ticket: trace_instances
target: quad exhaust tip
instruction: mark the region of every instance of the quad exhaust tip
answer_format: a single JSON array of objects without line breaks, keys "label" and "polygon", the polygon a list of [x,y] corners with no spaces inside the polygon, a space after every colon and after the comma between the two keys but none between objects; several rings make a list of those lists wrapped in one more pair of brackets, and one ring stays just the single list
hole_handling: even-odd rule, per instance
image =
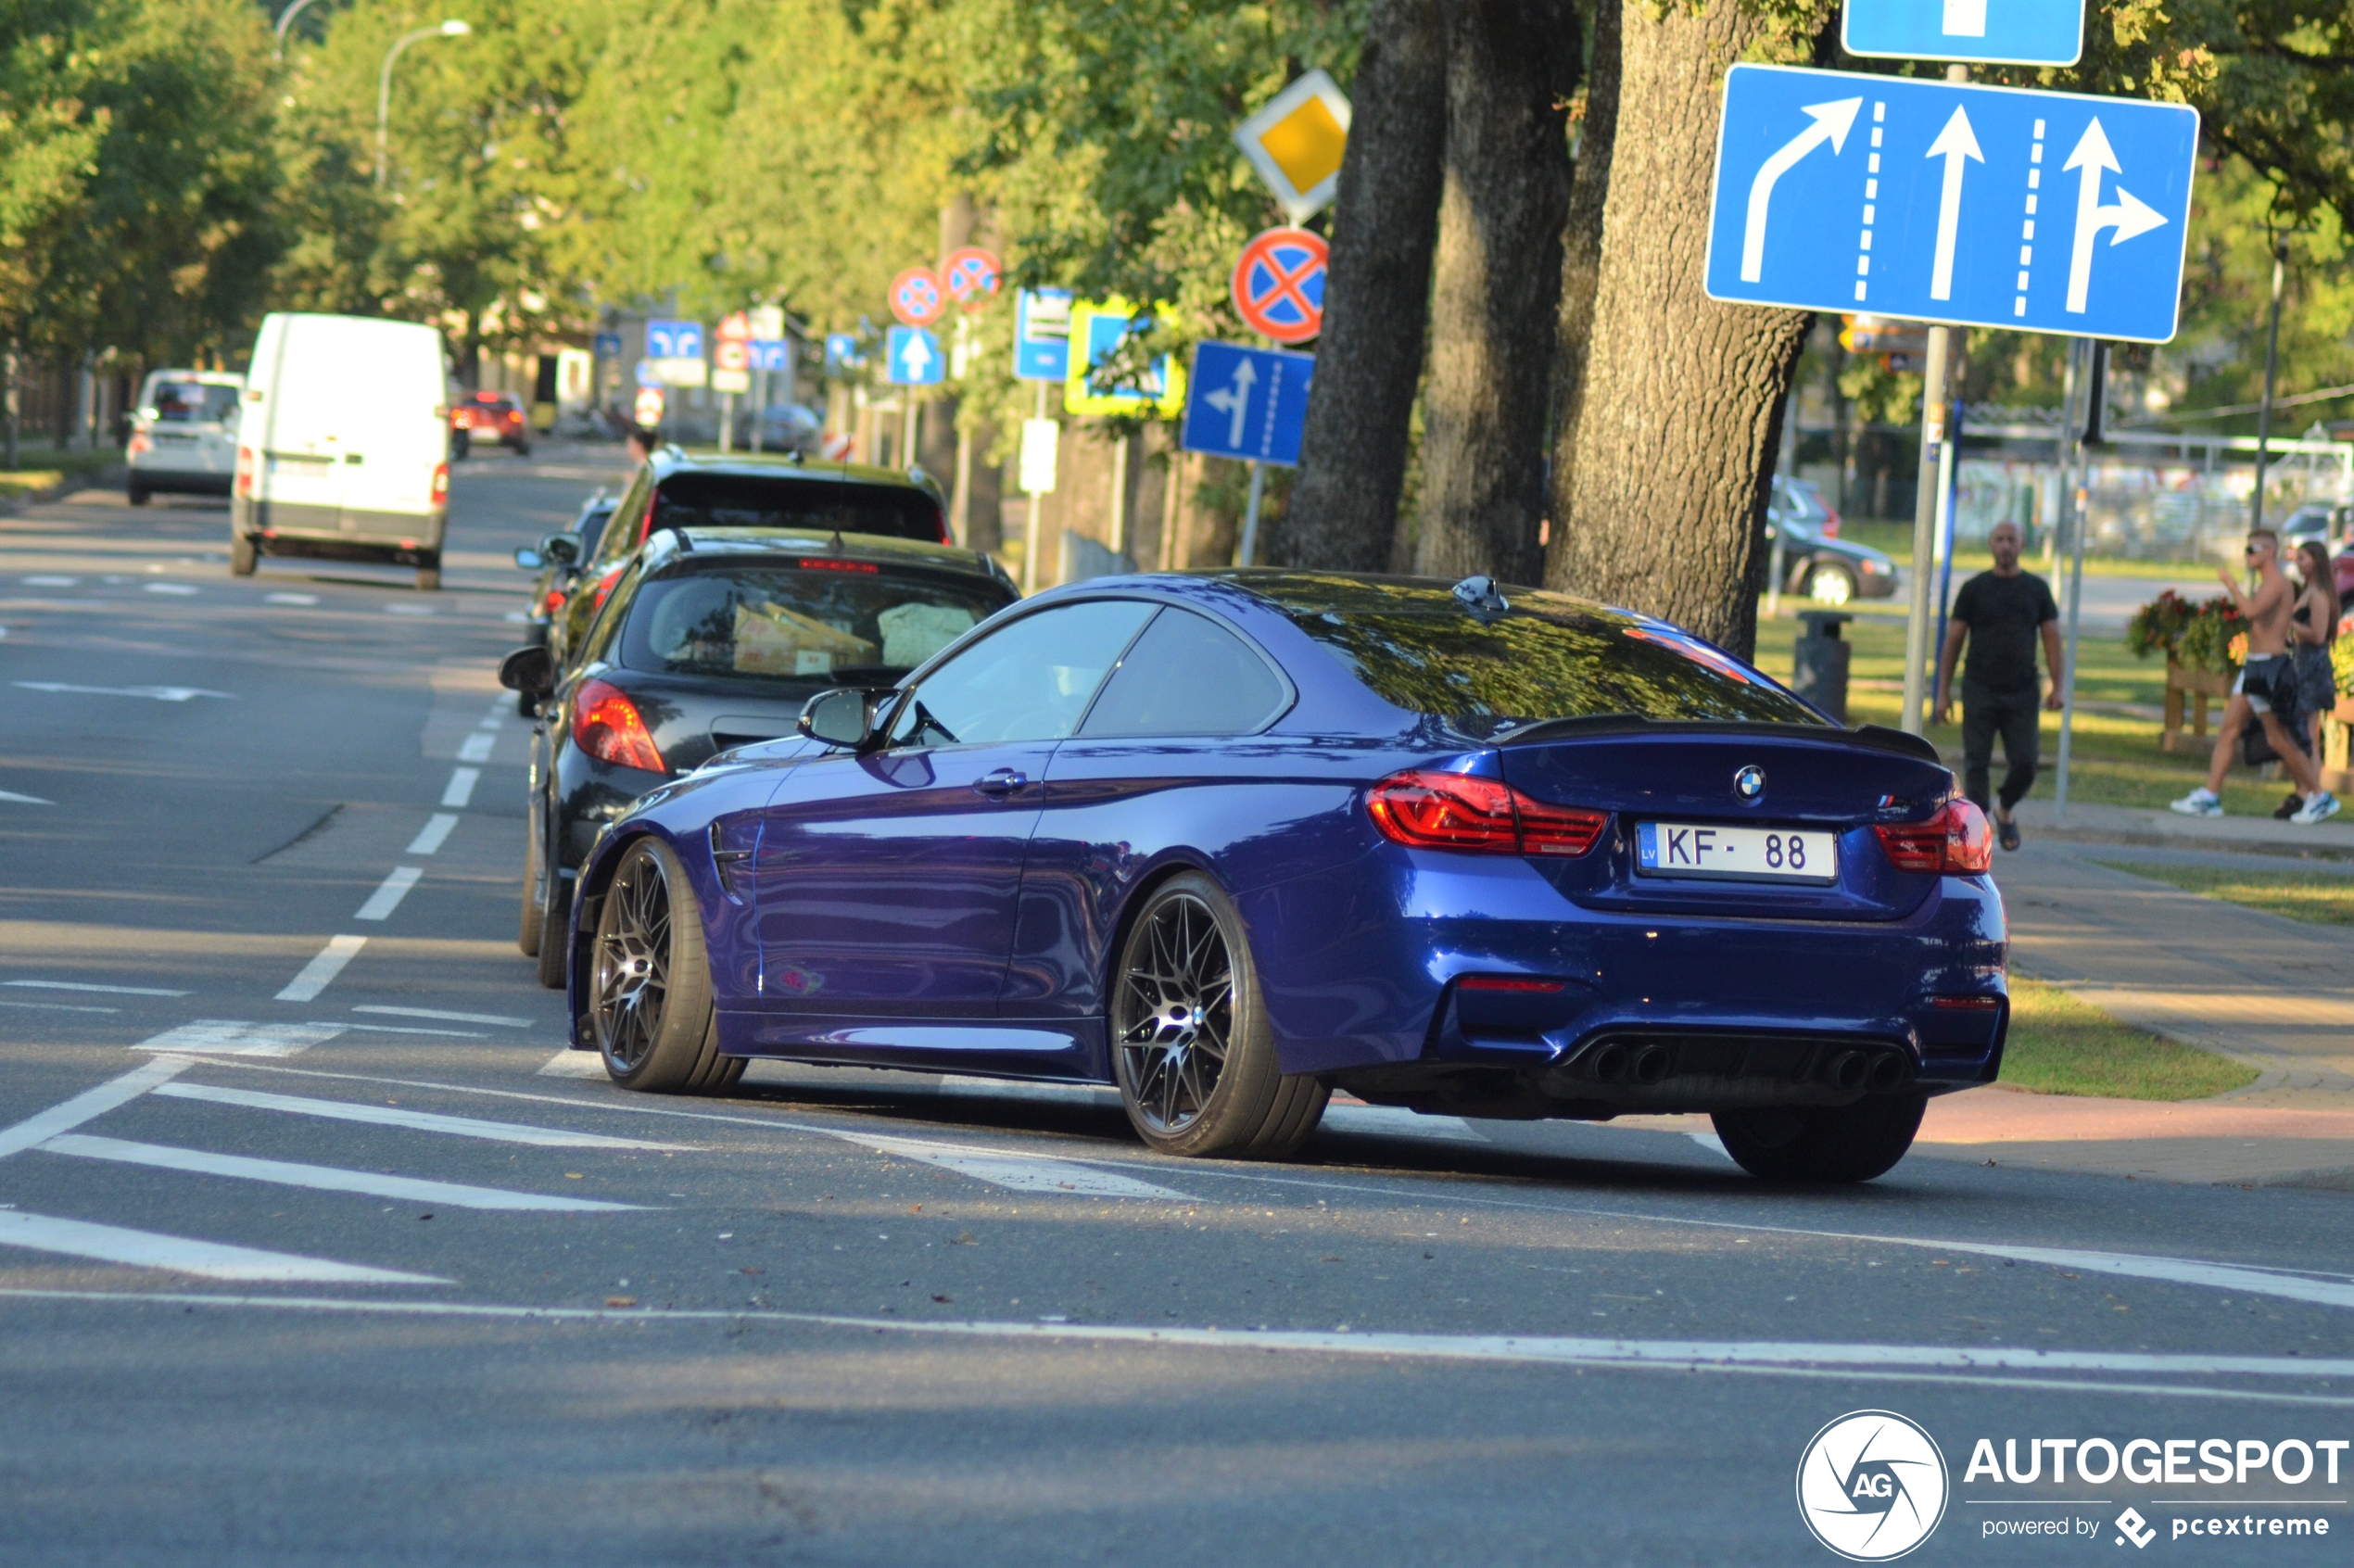
[{"label": "quad exhaust tip", "polygon": [[[1633,1043],[1609,1039],[1594,1049],[1582,1065],[1585,1076],[1601,1084],[1631,1083],[1650,1088],[1666,1081],[1677,1066],[1674,1046],[1661,1043]],[[1843,1093],[1885,1093],[1901,1089],[1909,1079],[1909,1062],[1900,1050],[1844,1049],[1835,1051],[1821,1060],[1813,1074],[1816,1081]]]}]

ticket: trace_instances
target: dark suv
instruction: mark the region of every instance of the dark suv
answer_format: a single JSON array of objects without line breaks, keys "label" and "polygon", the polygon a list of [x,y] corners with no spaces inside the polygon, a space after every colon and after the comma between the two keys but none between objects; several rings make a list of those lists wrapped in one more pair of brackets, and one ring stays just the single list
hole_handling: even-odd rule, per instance
[{"label": "dark suv", "polygon": [[510,655],[500,678],[538,702],[519,945],[540,958],[540,979],[551,988],[563,984],[572,879],[600,830],[644,794],[733,747],[790,736],[807,699],[830,687],[886,688],[1017,598],[1015,585],[990,558],[931,542],[833,531],[664,526],[625,560],[576,643],[577,656],[560,671],[544,649],[529,648]]},{"label": "dark suv", "polygon": [[654,533],[664,529],[774,528],[823,537],[838,532],[952,545],[943,499],[936,484],[918,468],[905,471],[804,461],[798,453],[773,457],[690,455],[673,445],[655,451],[624,492],[546,639],[559,670],[563,669],[635,550]]}]

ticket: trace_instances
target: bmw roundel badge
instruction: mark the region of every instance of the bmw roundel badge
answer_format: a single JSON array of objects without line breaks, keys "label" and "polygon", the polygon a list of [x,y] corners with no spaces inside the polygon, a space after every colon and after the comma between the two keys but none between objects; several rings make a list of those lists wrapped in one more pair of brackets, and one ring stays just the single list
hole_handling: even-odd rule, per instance
[{"label": "bmw roundel badge", "polygon": [[1766,786],[1766,776],[1761,768],[1753,765],[1741,767],[1735,775],[1734,785],[1737,795],[1744,802],[1754,802],[1761,797]]}]

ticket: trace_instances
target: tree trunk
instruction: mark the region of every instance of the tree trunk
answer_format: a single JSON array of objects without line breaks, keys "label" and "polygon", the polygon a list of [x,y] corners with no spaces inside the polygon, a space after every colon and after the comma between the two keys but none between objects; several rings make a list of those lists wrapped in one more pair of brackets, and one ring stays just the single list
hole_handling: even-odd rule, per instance
[{"label": "tree trunk", "polygon": [[1551,519],[1546,581],[1558,585],[1569,475],[1573,470],[1602,247],[1603,225],[1616,133],[1621,67],[1621,0],[1594,0],[1591,17],[1592,36],[1584,116],[1579,123],[1568,211],[1564,225],[1550,436],[1552,459],[1548,514]]},{"label": "tree trunk", "polygon": [[1446,114],[1446,6],[1439,0],[1376,0],[1355,83],[1351,133],[1339,181],[1318,371],[1306,415],[1300,473],[1290,512],[1268,541],[1266,558],[1272,564],[1376,572],[1387,566],[1404,476],[1427,310]]},{"label": "tree trunk", "polygon": [[1551,333],[1562,279],[1561,246],[1571,180],[1566,136],[1567,100],[1576,83],[1581,49],[1576,11],[1568,0],[1459,0],[1449,17],[1447,129],[1432,315],[1422,481],[1411,560],[1416,574],[1450,578],[1482,572],[1510,582],[1535,583],[1543,571],[1538,528],[1545,506],[1544,451],[1554,346]]},{"label": "tree trunk", "polygon": [[1768,33],[1768,25],[1734,0],[1711,0],[1699,15],[1673,6],[1655,21],[1642,6],[1621,14],[1617,108],[1594,299],[1569,458],[1557,471],[1550,585],[1671,620],[1744,657],[1753,650],[1757,589],[1765,558],[1763,519],[1783,405],[1810,321],[1809,313],[1714,303],[1704,296],[1703,274],[1720,97],[1726,69]]}]

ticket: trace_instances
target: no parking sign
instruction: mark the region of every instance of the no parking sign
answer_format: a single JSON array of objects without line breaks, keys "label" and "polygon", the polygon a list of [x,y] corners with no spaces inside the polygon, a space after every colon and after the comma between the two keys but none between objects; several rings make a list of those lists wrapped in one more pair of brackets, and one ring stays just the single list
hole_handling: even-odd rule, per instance
[{"label": "no parking sign", "polygon": [[1233,274],[1231,292],[1235,308],[1247,326],[1278,343],[1294,344],[1315,338],[1321,334],[1329,251],[1324,238],[1306,229],[1285,227],[1265,231],[1244,248]]},{"label": "no parking sign", "polygon": [[1003,269],[996,255],[980,247],[968,247],[953,252],[946,259],[943,269],[945,285],[957,303],[968,311],[981,310],[1000,289]]},{"label": "no parking sign", "polygon": [[906,269],[893,280],[889,292],[890,307],[900,322],[911,327],[928,327],[940,320],[947,308],[947,295],[940,277],[930,268],[918,266]]}]

